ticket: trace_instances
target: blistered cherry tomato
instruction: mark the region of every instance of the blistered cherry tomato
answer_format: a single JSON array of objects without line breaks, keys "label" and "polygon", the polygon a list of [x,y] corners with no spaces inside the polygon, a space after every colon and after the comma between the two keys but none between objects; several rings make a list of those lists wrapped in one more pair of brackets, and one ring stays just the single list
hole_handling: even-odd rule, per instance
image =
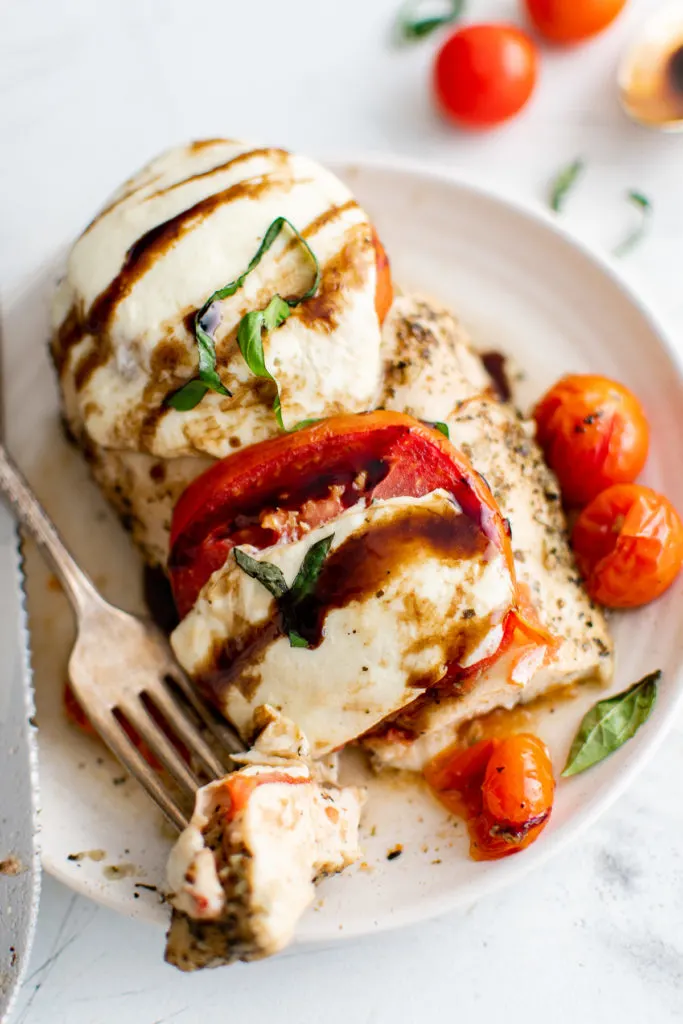
[{"label": "blistered cherry tomato", "polygon": [[546,460],[557,476],[566,503],[579,506],[586,503],[611,484],[633,482],[646,462],[649,440],[649,428],[642,408],[637,398],[624,386],[606,377],[588,374],[566,376],[557,382],[539,402],[534,412],[537,430],[537,440],[543,449]]},{"label": "blistered cherry tomato", "polygon": [[537,30],[548,40],[555,43],[576,43],[596,35],[612,23],[624,7],[627,0],[524,0],[528,14]]},{"label": "blistered cherry tomato", "polygon": [[644,485],[624,484],[608,488],[595,498],[581,513],[575,525],[572,540],[577,562],[591,598],[604,605],[617,608],[638,607],[658,597],[672,584],[683,564],[683,524],[673,505],[666,498]]},{"label": "blistered cherry tomato", "polygon": [[444,751],[425,768],[425,779],[443,804],[452,812],[466,818],[470,837],[470,855],[477,860],[498,859],[520,851],[534,842],[547,823],[552,809],[554,784],[551,761],[545,745],[532,734],[518,734],[504,739],[487,737],[470,747]]},{"label": "blistered cherry tomato", "polygon": [[457,31],[448,38],[437,55],[434,70],[434,87],[438,104],[445,115],[461,126],[472,128],[485,128],[494,126],[512,117],[522,109],[532,94],[537,79],[537,56],[535,44],[524,32],[514,26],[501,24],[482,24],[468,26]]},{"label": "blistered cherry tomato", "polygon": [[552,806],[554,790],[552,768],[546,746],[536,736],[529,734],[518,734],[504,739],[495,749],[487,764],[482,787],[484,809],[498,822],[513,825],[522,825],[545,816]]}]

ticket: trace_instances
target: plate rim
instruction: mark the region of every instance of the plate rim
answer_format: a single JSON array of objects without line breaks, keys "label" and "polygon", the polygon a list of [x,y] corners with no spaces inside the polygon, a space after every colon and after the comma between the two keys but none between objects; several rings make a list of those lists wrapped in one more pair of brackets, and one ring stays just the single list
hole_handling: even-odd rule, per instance
[{"label": "plate rim", "polygon": [[[654,755],[668,734],[683,703],[683,665],[673,679],[679,683],[666,711],[650,720],[640,742],[624,763],[618,776],[573,814],[571,819],[526,851],[523,858],[511,858],[498,862],[495,870],[483,875],[474,894],[470,888],[455,887],[430,896],[377,920],[369,918],[354,925],[321,929],[314,939],[294,939],[284,955],[334,946],[347,940],[391,931],[450,913],[464,906],[471,906],[544,864],[580,836],[619,799]],[[644,319],[677,372],[679,381],[683,386],[683,350],[676,349],[665,317],[638,291],[621,264],[608,252],[582,239],[539,201],[510,195],[489,183],[481,184],[463,169],[391,153],[367,152],[341,153],[332,150],[313,154],[314,158],[345,180],[354,169],[367,169],[392,175],[397,172],[451,187],[512,211],[559,237],[568,248],[577,252],[611,282]],[[165,928],[158,906],[147,905],[146,901],[125,901],[110,897],[110,887],[94,888],[84,879],[80,885],[77,878],[62,870],[43,845],[41,853],[45,871],[73,891],[134,920],[140,920]]]}]

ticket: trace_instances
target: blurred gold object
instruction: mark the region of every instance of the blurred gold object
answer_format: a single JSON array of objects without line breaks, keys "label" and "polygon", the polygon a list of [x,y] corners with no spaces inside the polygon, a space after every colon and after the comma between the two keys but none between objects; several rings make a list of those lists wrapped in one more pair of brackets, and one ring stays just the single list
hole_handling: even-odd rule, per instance
[{"label": "blurred gold object", "polygon": [[665,131],[683,131],[683,0],[678,0],[663,7],[646,21],[621,61],[618,78],[621,104],[629,117],[643,125]]}]

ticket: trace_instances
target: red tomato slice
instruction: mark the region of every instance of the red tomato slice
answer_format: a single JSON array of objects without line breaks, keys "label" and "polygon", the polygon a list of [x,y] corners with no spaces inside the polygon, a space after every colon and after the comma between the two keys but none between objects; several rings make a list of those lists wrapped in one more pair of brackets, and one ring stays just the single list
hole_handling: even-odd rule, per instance
[{"label": "red tomato slice", "polygon": [[182,617],[191,609],[202,586],[216,569],[220,568],[234,545],[248,543],[262,549],[283,538],[292,541],[310,528],[331,520],[363,498],[370,500],[403,496],[420,497],[442,488],[452,495],[467,515],[474,520],[487,538],[503,553],[512,576],[515,568],[507,528],[491,492],[464,456],[439,432],[404,414],[383,411],[334,417],[307,428],[251,446],[216,463],[185,490],[175,509],[171,529],[170,575],[178,611]]}]

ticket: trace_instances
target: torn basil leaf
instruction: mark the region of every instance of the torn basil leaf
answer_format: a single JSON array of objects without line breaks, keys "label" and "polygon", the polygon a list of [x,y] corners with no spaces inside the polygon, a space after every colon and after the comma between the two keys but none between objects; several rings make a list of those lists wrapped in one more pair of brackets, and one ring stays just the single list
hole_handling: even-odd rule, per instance
[{"label": "torn basil leaf", "polygon": [[604,759],[630,739],[649,717],[656,701],[657,685],[661,677],[661,671],[656,671],[646,676],[621,693],[598,702],[584,717],[571,747],[562,776],[567,777],[581,773]]},{"label": "torn basil leaf", "polygon": [[299,602],[313,592],[324,563],[330,549],[334,534],[330,535],[316,542],[307,552],[297,575],[287,596],[290,601],[294,604]]},{"label": "torn basil leaf", "polygon": [[209,389],[209,385],[198,379],[194,379],[189,382],[166,398],[165,404],[172,407],[181,412],[188,411],[196,407]]},{"label": "torn basil leaf", "polygon": [[[290,222],[284,218],[278,218],[269,228],[265,238],[272,236],[272,243],[285,223],[294,233],[299,242],[303,245],[315,268],[314,280],[308,290],[297,298],[284,299],[277,293],[263,310],[250,312],[243,317],[238,327],[237,338],[238,345],[248,367],[258,377],[269,379],[277,385],[275,379],[266,366],[263,345],[263,333],[275,330],[285,322],[294,308],[314,295],[320,285],[321,273],[317,258],[304,238]],[[272,406],[280,429],[285,431],[285,426],[283,421],[279,389]]]},{"label": "torn basil leaf", "polygon": [[283,573],[279,568],[271,563],[254,559],[236,546],[234,552],[235,561],[246,574],[261,583],[277,601],[287,593],[288,589]]},{"label": "torn basil leaf", "polygon": [[[462,13],[464,6],[464,0],[444,0],[440,3],[429,5],[422,0],[408,0],[399,13],[397,25],[397,33],[400,40],[410,42],[421,40],[440,28],[456,21]],[[442,13],[428,14],[425,8],[436,6]]]},{"label": "torn basil leaf", "polygon": [[[317,258],[306,241],[288,219],[279,216],[269,225],[258,249],[241,276],[213,293],[195,316],[194,324],[195,338],[198,349],[199,375],[167,398],[165,403],[181,411],[187,411],[195,407],[209,389],[231,398],[231,394],[222,383],[216,369],[216,354],[213,334],[220,321],[220,313],[213,308],[215,303],[233,296],[243,285],[247,277],[256,267],[275,241],[284,227],[288,226],[305,249],[315,268],[314,280],[310,288],[299,298],[285,300],[276,294],[270,301],[265,309],[245,314],[238,327],[238,345],[248,367],[258,377],[275,380],[266,367],[263,349],[262,333],[279,327],[289,316],[292,308],[312,297],[320,285],[321,273]],[[274,410],[280,428],[284,430],[278,394],[274,403]]]},{"label": "torn basil leaf", "polygon": [[444,435],[448,439],[450,439],[449,427],[445,422],[439,421],[435,421],[433,424],[434,429],[435,429]]},{"label": "torn basil leaf", "polygon": [[297,432],[301,430],[316,424],[322,422],[322,418],[311,418],[300,421],[290,428],[288,432],[290,433]]},{"label": "torn basil leaf", "polygon": [[574,186],[585,167],[585,162],[581,159],[577,159],[559,171],[552,184],[549,201],[551,209],[558,213],[563,207],[566,199],[569,193]]},{"label": "torn basil leaf", "polygon": [[234,548],[234,556],[237,563],[246,574],[260,582],[276,600],[282,619],[284,630],[287,634],[292,647],[308,647],[309,643],[297,628],[297,609],[303,600],[313,594],[322,568],[330,549],[334,533],[314,543],[307,552],[291,587],[288,589],[284,576],[279,568],[271,563],[256,560],[238,548]]},{"label": "torn basil leaf", "polygon": [[614,254],[618,259],[629,253],[640,243],[647,233],[652,214],[652,203],[645,195],[637,191],[628,191],[627,199],[640,213],[640,221],[636,228],[614,249]]},{"label": "torn basil leaf", "polygon": [[290,630],[288,633],[289,642],[291,647],[306,648],[310,647],[308,641],[295,630]]}]

